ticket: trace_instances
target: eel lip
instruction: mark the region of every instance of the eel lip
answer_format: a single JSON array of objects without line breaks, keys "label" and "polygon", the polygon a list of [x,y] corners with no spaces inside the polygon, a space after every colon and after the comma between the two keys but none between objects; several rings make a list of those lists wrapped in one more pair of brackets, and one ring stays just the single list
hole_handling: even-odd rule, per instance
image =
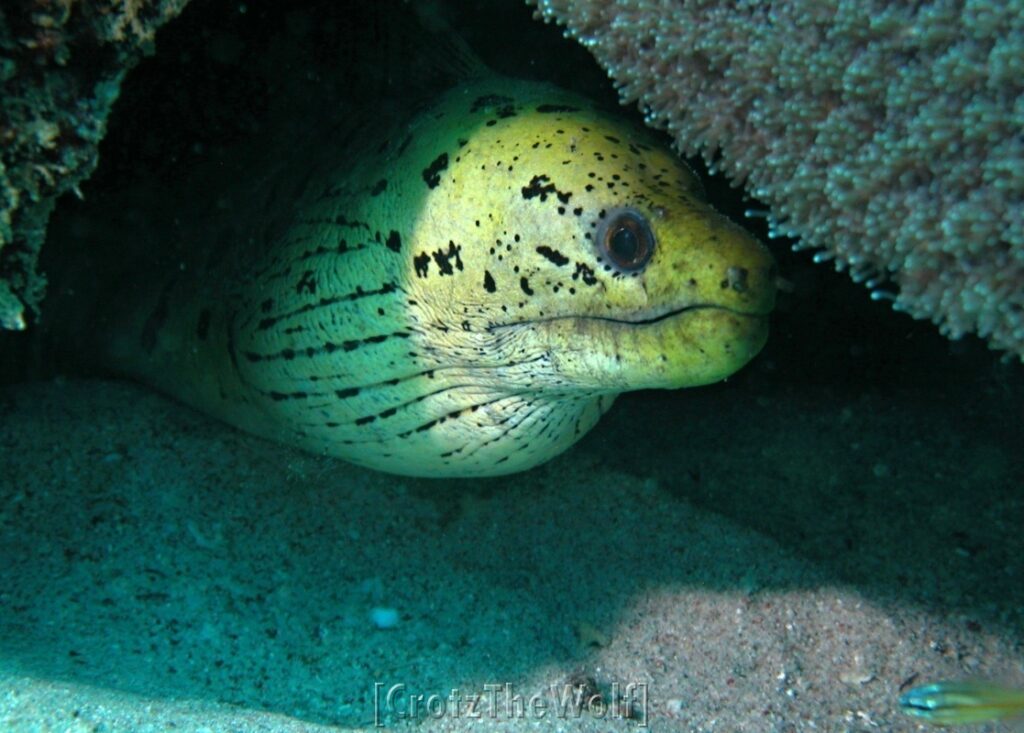
[{"label": "eel lip", "polygon": [[771,310],[759,311],[747,311],[739,310],[726,306],[710,303],[693,304],[666,311],[651,317],[640,319],[621,319],[604,316],[594,316],[594,320],[603,320],[626,325],[650,325],[687,313],[703,310],[717,310],[726,312],[739,317],[748,318],[765,318],[770,314]]},{"label": "eel lip", "polygon": [[747,311],[739,310],[722,305],[711,303],[698,303],[671,309],[646,318],[638,319],[616,318],[608,316],[588,315],[568,315],[518,321],[490,325],[487,330],[492,332],[504,329],[528,325],[542,326],[546,324],[572,320],[579,321],[601,321],[623,326],[643,326],[655,324],[682,315],[702,311],[719,311],[733,315],[739,318],[756,320],[765,319],[770,315],[771,309]]}]

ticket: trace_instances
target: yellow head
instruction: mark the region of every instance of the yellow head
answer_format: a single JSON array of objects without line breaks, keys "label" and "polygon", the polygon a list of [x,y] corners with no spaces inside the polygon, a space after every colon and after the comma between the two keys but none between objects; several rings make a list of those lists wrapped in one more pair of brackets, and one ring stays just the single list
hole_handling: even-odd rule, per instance
[{"label": "yellow head", "polygon": [[547,87],[526,84],[487,93],[487,88],[461,92],[447,103],[445,117],[470,121],[471,127],[460,131],[442,170],[433,170],[437,181],[420,212],[409,285],[422,307],[423,327],[446,326],[451,330],[430,333],[477,363],[481,358],[495,365],[537,359],[533,369],[516,377],[514,387],[552,394],[606,394],[644,388],[676,388],[716,382],[740,368],[763,347],[775,290],[774,262],[764,246],[709,206],[692,171],[648,134],[591,109],[584,101]]},{"label": "yellow head", "polygon": [[384,461],[372,454],[362,462],[389,470],[429,475],[491,475],[529,468],[560,453],[582,436],[623,390],[695,386],[721,380],[747,363],[764,344],[775,291],[774,262],[764,246],[709,206],[692,171],[648,133],[594,110],[586,101],[545,85],[492,79],[448,94],[409,133],[392,165],[405,172],[388,206],[405,203],[401,253],[406,263],[398,286],[405,299],[400,326],[408,335],[409,377],[375,405],[401,404],[407,419],[384,423],[399,439]]}]

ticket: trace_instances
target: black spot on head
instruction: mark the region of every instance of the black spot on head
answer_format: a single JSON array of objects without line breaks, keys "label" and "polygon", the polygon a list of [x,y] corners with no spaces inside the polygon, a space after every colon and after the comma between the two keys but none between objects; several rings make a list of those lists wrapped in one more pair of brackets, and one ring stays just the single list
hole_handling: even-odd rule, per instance
[{"label": "black spot on head", "polygon": [[461,247],[450,240],[448,249],[447,251],[439,249],[433,253],[433,258],[440,270],[441,276],[454,274],[452,263],[454,259],[454,267],[459,270],[463,270],[463,264],[460,257]]},{"label": "black spot on head", "polygon": [[424,252],[416,256],[413,261],[415,271],[418,277],[427,277],[430,260],[430,255]]},{"label": "black spot on head", "polygon": [[535,293],[530,287],[528,279],[525,277],[521,277],[520,282],[521,288],[525,294],[531,296]]},{"label": "black spot on head", "polygon": [[556,250],[544,245],[536,247],[537,252],[554,264],[558,266],[562,266],[568,263],[569,259]]},{"label": "black spot on head", "polygon": [[391,230],[386,241],[386,246],[393,251],[397,253],[401,251],[401,238],[398,232],[394,230]]},{"label": "black spot on head", "polygon": [[484,289],[489,293],[494,293],[496,290],[496,284],[493,278],[489,272],[485,270],[484,277]]},{"label": "black spot on head", "polygon": [[434,189],[440,182],[440,173],[448,167],[448,155],[446,152],[440,154],[422,173],[423,178],[429,188]]},{"label": "black spot on head", "polygon": [[546,175],[539,175],[532,178],[528,186],[522,188],[522,195],[524,199],[528,200],[539,196],[542,202],[546,201],[548,194],[556,192],[555,186]]},{"label": "black spot on head", "polygon": [[581,279],[587,285],[591,286],[596,284],[597,280],[596,276],[592,268],[581,262],[577,262],[575,271],[572,277],[573,280]]},{"label": "black spot on head", "polygon": [[530,181],[529,185],[521,189],[523,198],[527,200],[537,197],[543,202],[547,200],[548,195],[553,193],[562,204],[567,204],[572,195],[571,193],[558,191],[556,187],[547,176],[542,174],[533,177]]}]

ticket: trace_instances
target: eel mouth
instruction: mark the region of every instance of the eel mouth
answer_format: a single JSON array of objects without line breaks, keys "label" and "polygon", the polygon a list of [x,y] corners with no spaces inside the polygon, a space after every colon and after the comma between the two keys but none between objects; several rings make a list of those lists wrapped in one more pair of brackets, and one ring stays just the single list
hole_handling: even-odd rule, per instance
[{"label": "eel mouth", "polygon": [[545,318],[527,319],[490,325],[487,330],[491,332],[497,332],[505,329],[521,327],[536,327],[543,328],[550,324],[565,322],[602,322],[624,326],[648,326],[699,311],[720,311],[729,313],[739,318],[767,319],[771,313],[771,309],[746,311],[712,303],[697,303],[661,311],[651,316],[640,318],[617,318],[609,316],[587,315],[562,315]]},{"label": "eel mouth", "polygon": [[514,324],[524,326],[538,332],[557,370],[568,383],[584,389],[606,392],[616,392],[654,388],[671,389],[709,384],[726,378],[750,361],[763,348],[768,336],[769,310],[740,310],[723,304],[703,303],[677,307],[630,319],[607,316],[559,316]]},{"label": "eel mouth", "polygon": [[767,319],[772,310],[759,311],[755,310],[748,311],[740,310],[718,304],[706,303],[704,304],[692,304],[665,311],[649,317],[637,319],[614,318],[605,316],[586,316],[580,317],[566,316],[570,318],[578,318],[600,320],[626,325],[640,326],[651,325],[679,316],[696,311],[707,310],[719,310],[727,312],[739,317]]}]

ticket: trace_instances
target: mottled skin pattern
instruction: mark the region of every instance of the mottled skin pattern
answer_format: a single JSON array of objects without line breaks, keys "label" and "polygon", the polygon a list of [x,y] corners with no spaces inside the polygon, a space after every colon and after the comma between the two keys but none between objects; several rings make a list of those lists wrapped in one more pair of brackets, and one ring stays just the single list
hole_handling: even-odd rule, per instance
[{"label": "mottled skin pattern", "polygon": [[[773,262],[763,246],[709,207],[689,170],[645,133],[592,110],[586,101],[543,85],[492,79],[454,90],[402,127],[363,135],[324,170],[293,172],[248,232],[212,246],[230,253],[175,275],[161,287],[146,286],[109,348],[109,357],[124,370],[246,431],[385,471],[420,476],[487,476],[526,470],[564,451],[589,430],[622,390],[695,386],[722,379],[746,363],[762,347],[774,294]],[[618,267],[599,241],[601,227],[624,210],[646,219],[653,236],[653,256],[636,271]]]}]

